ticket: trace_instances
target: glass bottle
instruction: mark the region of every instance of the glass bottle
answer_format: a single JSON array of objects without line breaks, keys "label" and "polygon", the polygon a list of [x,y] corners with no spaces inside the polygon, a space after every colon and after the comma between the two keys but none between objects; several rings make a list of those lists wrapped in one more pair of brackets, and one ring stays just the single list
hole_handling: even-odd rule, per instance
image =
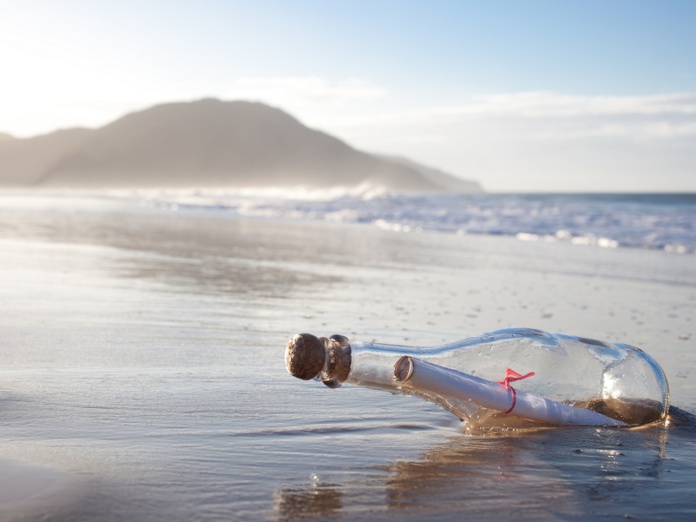
[{"label": "glass bottle", "polygon": [[[641,349],[624,344],[612,343],[531,329],[504,329],[445,345],[432,347],[408,347],[367,342],[351,342],[345,336],[317,337],[305,333],[296,335],[287,345],[286,366],[291,375],[306,380],[320,380],[331,388],[350,383],[418,396],[440,405],[461,419],[477,425],[504,427],[521,427],[529,424],[635,426],[665,420],[669,406],[669,390],[664,372],[656,361]],[[525,408],[537,409],[527,414]]]}]

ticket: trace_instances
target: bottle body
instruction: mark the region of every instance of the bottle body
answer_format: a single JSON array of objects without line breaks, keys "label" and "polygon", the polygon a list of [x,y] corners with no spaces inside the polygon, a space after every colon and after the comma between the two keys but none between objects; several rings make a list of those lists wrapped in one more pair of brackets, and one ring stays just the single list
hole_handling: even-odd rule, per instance
[{"label": "bottle body", "polygon": [[[414,385],[395,376],[395,366],[402,357],[406,356],[491,382],[502,383],[508,368],[525,375],[533,372],[534,376],[514,383],[514,389],[553,401],[595,411],[630,425],[639,425],[664,419],[668,410],[669,392],[664,373],[656,361],[640,349],[623,344],[606,342],[530,329],[506,329],[446,345],[423,348],[415,348],[364,342],[350,342],[340,335],[326,341],[329,345],[340,344],[340,350],[334,349],[333,360],[341,359],[340,363],[326,364],[317,378],[333,387],[346,383],[385,389],[418,396],[439,404],[462,419],[477,423],[496,422],[511,425],[510,419],[503,413],[491,411],[474,400],[443,395]],[[334,370],[337,366],[343,370],[340,375]]]}]

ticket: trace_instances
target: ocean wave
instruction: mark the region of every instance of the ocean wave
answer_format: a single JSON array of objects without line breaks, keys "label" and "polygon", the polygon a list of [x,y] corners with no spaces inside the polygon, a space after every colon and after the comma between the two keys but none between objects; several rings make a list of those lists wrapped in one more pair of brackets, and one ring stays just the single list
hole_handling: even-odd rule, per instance
[{"label": "ocean wave", "polygon": [[464,235],[485,235],[508,236],[524,241],[564,242],[576,245],[613,249],[623,247],[664,250],[671,253],[688,254],[696,253],[696,195],[692,194],[535,194],[397,194],[374,191],[365,186],[354,189],[307,190],[300,187],[292,189],[253,189],[234,191],[198,191],[187,193],[162,193],[149,196],[150,204],[163,208],[229,212],[248,217],[323,221],[339,223],[370,224],[393,232],[410,233],[434,231]]},{"label": "ocean wave", "polygon": [[3,206],[64,208],[100,211],[139,208],[144,211],[220,213],[263,219],[307,220],[370,225],[397,233],[418,233],[432,231],[462,235],[509,236],[521,241],[557,242],[596,248],[634,248],[664,251],[675,254],[696,254],[696,194],[394,194],[365,185],[349,188],[309,189],[300,186],[288,189],[192,190],[135,190],[102,192],[76,191],[44,194],[12,193],[3,198]]}]

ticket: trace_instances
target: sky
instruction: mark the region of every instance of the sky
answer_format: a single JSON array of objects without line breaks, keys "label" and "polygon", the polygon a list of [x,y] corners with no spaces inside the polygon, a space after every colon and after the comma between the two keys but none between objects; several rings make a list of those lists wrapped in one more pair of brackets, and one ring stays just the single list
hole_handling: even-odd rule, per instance
[{"label": "sky", "polygon": [[686,0],[419,0],[147,0],[0,0],[0,132],[23,138],[71,127],[99,127],[125,114],[160,103],[206,98],[259,100],[285,110],[309,126],[329,133],[362,150],[404,156],[463,178],[478,180],[488,191],[539,192],[696,191],[696,1]]}]

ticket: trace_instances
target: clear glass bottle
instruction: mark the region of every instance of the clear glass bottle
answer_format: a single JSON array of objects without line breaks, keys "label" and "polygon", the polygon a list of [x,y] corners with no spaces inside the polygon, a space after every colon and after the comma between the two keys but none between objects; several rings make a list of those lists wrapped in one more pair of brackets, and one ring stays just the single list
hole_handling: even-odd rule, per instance
[{"label": "clear glass bottle", "polygon": [[[669,390],[664,372],[656,361],[641,349],[624,344],[606,342],[531,329],[504,329],[446,345],[431,347],[408,347],[367,342],[352,342],[340,335],[318,338],[310,334],[299,334],[289,341],[286,352],[286,366],[292,375],[304,380],[317,379],[332,388],[349,383],[415,395],[437,403],[460,418],[478,425],[516,427],[527,425],[518,416],[526,399],[544,409],[539,400],[551,401],[556,404],[598,412],[612,421],[587,424],[635,426],[665,420],[669,406]],[[499,406],[469,394],[466,387],[472,379],[475,386],[480,381],[491,393],[502,394],[511,408]],[[531,421],[552,424],[585,424],[583,421],[554,422],[532,416]],[[410,377],[416,367],[420,375],[418,379]],[[510,378],[514,373],[525,374],[522,379]],[[517,400],[521,406],[515,410]]]}]

